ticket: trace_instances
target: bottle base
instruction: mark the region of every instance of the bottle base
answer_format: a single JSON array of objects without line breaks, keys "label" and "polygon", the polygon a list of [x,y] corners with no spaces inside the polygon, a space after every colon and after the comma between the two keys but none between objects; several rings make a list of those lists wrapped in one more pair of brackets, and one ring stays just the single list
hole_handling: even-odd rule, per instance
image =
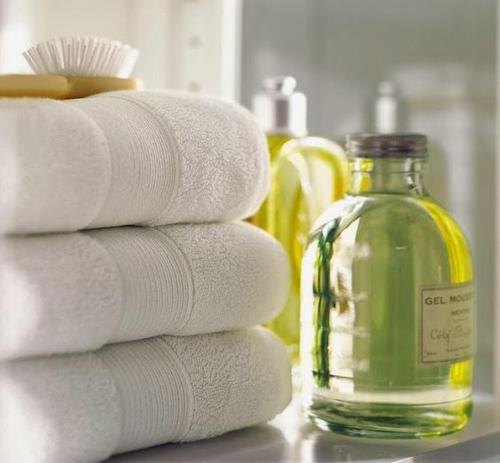
[{"label": "bottle base", "polygon": [[472,411],[472,400],[469,398],[458,401],[435,404],[416,405],[350,402],[334,400],[324,401],[316,401],[306,410],[311,421],[320,428],[351,436],[378,438],[405,439],[414,439],[445,435],[461,430],[467,423]]}]

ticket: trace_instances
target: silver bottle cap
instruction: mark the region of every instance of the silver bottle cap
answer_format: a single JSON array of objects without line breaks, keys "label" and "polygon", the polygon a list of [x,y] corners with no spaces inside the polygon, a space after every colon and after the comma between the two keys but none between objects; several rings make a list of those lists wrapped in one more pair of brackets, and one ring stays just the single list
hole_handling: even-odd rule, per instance
[{"label": "silver bottle cap", "polygon": [[407,133],[391,134],[361,133],[349,134],[346,137],[346,156],[351,157],[376,158],[425,158],[428,156],[427,145],[427,136],[420,134]]},{"label": "silver bottle cap", "polygon": [[262,83],[262,90],[253,97],[253,112],[261,124],[265,132],[269,134],[279,134],[299,137],[307,135],[306,115],[307,113],[307,100],[303,93],[295,91],[297,83],[294,77],[288,76],[281,77],[272,77],[264,79]]}]

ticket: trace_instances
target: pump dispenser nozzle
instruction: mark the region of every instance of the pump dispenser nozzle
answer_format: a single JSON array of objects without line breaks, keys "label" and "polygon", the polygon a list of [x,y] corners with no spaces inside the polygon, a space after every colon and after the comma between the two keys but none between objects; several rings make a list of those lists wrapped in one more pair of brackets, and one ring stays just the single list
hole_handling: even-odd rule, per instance
[{"label": "pump dispenser nozzle", "polygon": [[306,122],[307,100],[303,93],[295,91],[297,84],[296,79],[290,76],[278,76],[264,79],[261,85],[261,91],[254,96],[253,103],[253,113],[259,120],[265,132],[269,134],[276,134],[289,135],[295,137],[301,137],[307,134]]}]

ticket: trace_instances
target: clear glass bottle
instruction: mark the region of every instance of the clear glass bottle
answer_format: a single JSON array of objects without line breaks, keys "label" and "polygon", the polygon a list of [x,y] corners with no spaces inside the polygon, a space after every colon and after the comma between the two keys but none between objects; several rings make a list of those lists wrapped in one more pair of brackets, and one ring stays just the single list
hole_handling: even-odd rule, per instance
[{"label": "clear glass bottle", "polygon": [[428,194],[423,183],[423,172],[427,155],[426,136],[412,134],[390,135],[360,134],[347,137],[347,152],[351,177],[349,190],[345,198],[331,206],[316,223],[304,257],[302,274],[301,345],[304,404],[307,415],[320,427],[351,435],[379,437],[421,437],[445,434],[461,429],[467,422],[472,410],[471,389],[474,334],[474,293],[472,265],[467,242],[457,224]]},{"label": "clear glass bottle", "polygon": [[301,263],[310,228],[313,222],[326,208],[331,202],[343,196],[346,186],[347,170],[342,148],[332,141],[318,137],[306,137],[306,96],[295,90],[296,80],[290,76],[265,79],[263,83],[263,90],[254,97],[253,110],[267,134],[272,170],[272,180],[269,194],[259,211],[251,218],[251,222],[270,233],[282,244],[290,259],[292,273],[289,297],[281,313],[266,325],[282,339],[289,349],[293,363],[297,364],[299,359],[300,313],[300,279]]}]

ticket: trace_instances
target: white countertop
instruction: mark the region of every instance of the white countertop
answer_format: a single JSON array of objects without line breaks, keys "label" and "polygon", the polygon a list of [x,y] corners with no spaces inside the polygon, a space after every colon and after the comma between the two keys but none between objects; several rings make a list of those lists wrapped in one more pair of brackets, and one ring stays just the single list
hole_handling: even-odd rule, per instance
[{"label": "white countertop", "polygon": [[[422,440],[384,440],[346,437],[317,429],[303,417],[300,411],[299,398],[295,398],[288,408],[280,415],[268,424],[230,433],[217,438],[193,443],[177,444],[169,444],[113,457],[108,463],[213,462],[300,462],[308,463],[325,462],[384,461],[382,462],[415,461],[411,458],[439,449],[470,441],[475,438],[500,430],[500,421],[495,412],[492,396],[477,396],[474,401],[474,411],[469,425],[461,432],[447,436]],[[488,459],[479,459],[476,461],[500,461],[500,454]],[[435,460],[431,457],[420,461],[445,461],[441,455]]]}]

